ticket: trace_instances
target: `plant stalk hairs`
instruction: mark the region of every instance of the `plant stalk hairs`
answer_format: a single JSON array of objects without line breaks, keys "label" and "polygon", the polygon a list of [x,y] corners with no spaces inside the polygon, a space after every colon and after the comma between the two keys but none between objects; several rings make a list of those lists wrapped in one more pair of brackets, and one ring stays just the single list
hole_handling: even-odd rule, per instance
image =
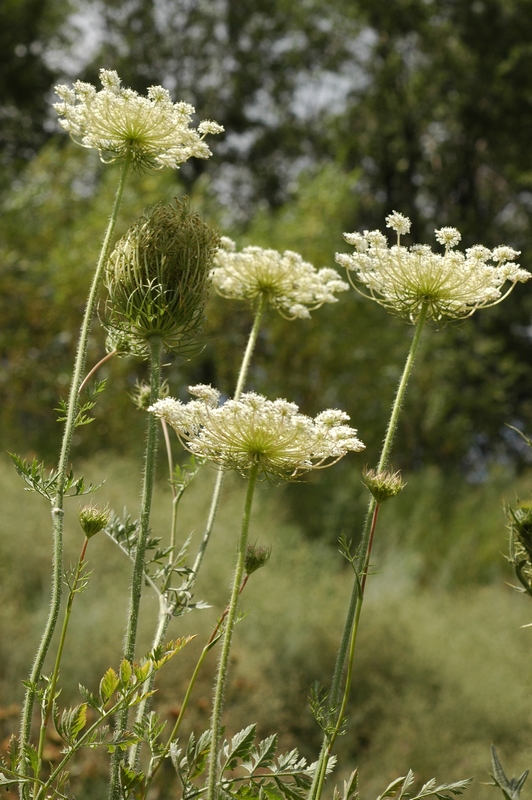
[{"label": "plant stalk hairs", "polygon": [[[335,760],[334,747],[346,719],[359,626],[380,505],[398,495],[405,485],[399,473],[390,470],[390,457],[403,403],[426,322],[462,319],[503,301],[515,285],[532,277],[516,263],[518,252],[504,245],[491,250],[479,244],[459,252],[460,233],[450,226],[436,230],[437,252],[425,244],[403,245],[411,220],[394,210],[385,220],[397,237],[392,245],[380,230],[344,234],[355,253],[337,254],[336,261],[347,270],[348,284],[329,266],[317,269],[297,253],[250,246],[241,248],[204,222],[185,199],[151,207],[112,246],[128,173],[176,168],[191,158],[209,158],[206,135],[222,133],[222,126],[207,120],[193,127],[191,105],[173,102],[163,86],[150,86],[145,97],[123,86],[115,71],[101,70],[101,89],[77,80],[73,87],[57,86],[59,122],[77,144],[97,151],[103,163],[119,165],[117,192],[91,285],[80,331],[57,468],[48,474],[42,464],[12,457],[27,486],[51,502],[53,554],[51,607],[26,688],[18,741],[14,736],[6,759],[0,760],[0,786],[18,790],[21,800],[69,800],[71,761],[85,748],[106,750],[110,757],[109,800],[146,800],[156,792],[155,777],[171,764],[183,800],[319,800]],[[311,707],[324,736],[317,760],[309,765],[295,750],[278,756],[276,733],[256,744],[257,725],[251,724],[225,741],[222,723],[232,644],[239,615],[239,599],[251,575],[269,562],[270,548],[248,543],[257,481],[294,482],[309,472],[326,468],[365,448],[346,412],[330,408],[312,417],[284,398],[272,399],[248,389],[251,362],[263,326],[271,309],[289,323],[300,324],[321,306],[337,302],[349,286],[414,325],[411,343],[392,408],[378,464],[362,475],[370,498],[357,552],[344,540],[341,548],[355,575],[329,691],[314,695]],[[139,405],[146,414],[146,439],[138,520],[91,503],[78,514],[85,537],[78,563],[67,580],[69,591],[51,676],[43,676],[61,606],[65,496],[94,492],[69,468],[74,429],[90,420],[78,396],[98,367],[113,354],[147,360],[150,384],[139,392]],[[122,651],[117,643],[117,669],[109,667],[96,688],[80,687],[83,702],[71,709],[59,709],[61,659],[70,635],[69,624],[75,599],[89,583],[86,555],[89,539],[103,530],[125,556],[131,568],[130,597]],[[156,673],[194,637],[165,641],[170,621],[206,605],[194,597],[195,585],[213,531],[224,475],[230,469],[246,479],[244,506],[235,540],[236,560],[227,605],[213,626],[182,692],[176,723],[164,732],[165,723],[151,707]],[[233,397],[222,400],[222,392],[202,382],[188,388],[192,398],[187,402],[171,397],[162,376],[165,359],[196,353],[211,286],[221,297],[244,302],[254,314]],[[181,531],[181,497],[207,460],[219,470],[210,503],[207,499],[203,536],[189,567],[188,548],[193,536]],[[219,644],[210,729],[181,743],[182,724],[205,660]],[[163,428],[172,492],[170,536],[165,540],[151,526],[160,424]],[[532,594],[531,508],[524,506],[509,512],[512,531],[511,557],[524,590]],[[416,795],[412,790],[413,774],[409,772],[386,787],[381,797],[446,800],[467,788],[468,780],[439,785],[429,780]],[[107,331],[107,354],[85,375],[91,325],[102,284],[106,292],[101,321]],[[137,641],[145,585],[158,596],[160,606],[149,653],[139,657]],[[57,764],[45,765],[46,738],[52,725],[63,747]],[[335,800],[358,800],[356,769],[335,796]],[[507,779],[495,753],[496,782],[505,792],[522,789],[523,775],[515,784]],[[176,465],[172,447],[181,445],[189,461]],[[31,740],[35,704],[41,713],[35,745]]]}]

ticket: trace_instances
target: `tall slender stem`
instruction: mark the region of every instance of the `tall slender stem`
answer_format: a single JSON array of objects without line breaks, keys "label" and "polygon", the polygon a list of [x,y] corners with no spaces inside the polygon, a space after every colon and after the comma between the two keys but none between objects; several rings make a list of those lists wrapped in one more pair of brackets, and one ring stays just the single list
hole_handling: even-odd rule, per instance
[{"label": "tall slender stem", "polygon": [[250,363],[256,344],[266,302],[265,294],[261,294],[259,299],[254,321],[241,365],[234,395],[234,400],[239,400],[246,381]]},{"label": "tall slender stem", "polygon": [[[205,530],[193,567],[185,585],[183,591],[190,591],[195,581],[207,547],[213,527],[223,483],[224,473],[220,470],[217,475]],[[247,376],[252,355],[255,347],[266,302],[265,297],[261,294],[239,372],[234,397],[237,401],[242,393]],[[157,628],[153,642],[153,647],[159,645],[165,635],[171,616],[168,605],[165,600],[164,591],[160,598],[160,610]],[[169,555],[169,563],[174,557],[176,535],[177,509],[182,492],[177,492],[173,486],[173,506],[171,536],[171,551]],[[163,419],[163,434],[165,439],[167,456],[171,480],[173,475],[173,465],[167,428]],[[138,746],[133,746],[129,754],[129,764],[133,768],[138,757]],[[141,721],[146,712],[147,705],[143,702],[137,712],[137,722]],[[188,689],[192,690],[193,683]],[[195,672],[199,671],[200,664]]]},{"label": "tall slender stem", "polygon": [[[147,432],[139,530],[135,554],[128,617],[125,637],[123,657],[130,662],[134,661],[142,588],[144,580],[145,558],[150,526],[150,520],[157,453],[159,423],[154,414],[147,414]],[[148,341],[150,349],[150,405],[154,404],[159,398],[161,377],[162,339],[158,336],[151,336]],[[116,798],[120,795],[119,770],[122,755],[118,752],[113,755],[111,771],[110,798]],[[127,706],[120,712],[117,723],[117,732],[122,733],[127,729],[128,711]]]},{"label": "tall slender stem", "polygon": [[[229,612],[229,604],[219,619],[200,655],[191,677],[176,721],[164,748],[148,771],[146,789],[148,788],[170,750],[170,746],[175,739],[188,706],[189,701],[197,678],[201,668],[208,653],[212,648],[218,639],[220,630]],[[243,579],[239,589],[239,594],[242,593],[250,576],[246,574]]]},{"label": "tall slender stem", "polygon": [[[139,617],[139,612],[145,564],[145,556],[150,527],[150,521],[157,452],[159,423],[154,414],[147,414],[147,432],[139,530],[133,571],[130,602],[124,648],[124,658],[131,662],[134,660]],[[160,337],[152,335],[149,339],[150,351],[150,404],[154,404],[159,398],[161,375],[162,342]]]},{"label": "tall slender stem", "polygon": [[[194,585],[210,539],[216,515],[225,473],[221,469],[217,475],[205,530],[192,568],[188,579],[182,591],[190,591]],[[258,304],[253,324],[239,372],[233,400],[239,400],[246,381],[250,363],[256,344],[266,303],[265,295],[261,295]]]},{"label": "tall slender stem", "polygon": [[[75,595],[77,593],[80,577],[84,562],[89,539],[86,537],[83,544],[66,605],[60,639],[53,671],[48,691],[49,692],[45,712],[42,718],[38,747],[38,756],[40,762],[43,753],[47,726],[52,710],[62,656]],[[38,789],[37,783],[34,788],[34,797]]]},{"label": "tall slender stem", "polygon": [[[21,717],[20,743],[22,756],[21,773],[26,776],[28,763],[24,755],[31,733],[31,726],[36,689],[41,678],[44,664],[56,625],[60,609],[63,572],[63,536],[64,500],[66,477],[77,413],[79,392],[86,361],[90,331],[105,266],[116,224],[131,161],[128,157],[123,164],[111,214],[90,289],[79,337],[73,375],[67,407],[66,419],[57,471],[57,490],[52,503],[53,563],[50,609],[47,621],[30,674]],[[21,797],[23,784],[21,781]]]},{"label": "tall slender stem", "polygon": [[[184,483],[178,490],[174,480],[174,467],[168,426],[164,418],[160,419],[164,439],[169,471],[169,477],[172,495],[172,512],[170,536],[170,547],[168,555],[168,567],[172,566],[174,562],[177,539],[177,520],[179,503],[186,487]],[[165,592],[167,590],[172,573],[169,571],[168,576],[161,591]]]},{"label": "tall slender stem", "polygon": [[[355,576],[345,623],[332,680],[328,703],[334,714],[332,733],[325,734],[318,764],[309,796],[309,800],[319,800],[323,786],[327,763],[331,748],[330,740],[336,738],[341,722],[339,715],[345,708],[350,687],[356,637],[363,600],[363,593],[361,589],[361,580],[365,580],[364,573],[368,568],[376,522],[377,503],[371,495],[369,502],[357,555],[353,562]],[[381,472],[387,466],[396,432],[400,413],[412,371],[427,313],[427,306],[424,305],[417,320],[413,338],[393,404],[382,448],[377,471]],[[340,695],[345,665],[349,653],[348,683],[346,683],[341,703]],[[333,710],[340,707],[340,711]]]},{"label": "tall slender stem", "polygon": [[[172,495],[172,512],[170,536],[170,546],[168,556],[168,563],[169,571],[159,594],[159,609],[157,625],[151,646],[152,652],[161,645],[166,634],[175,606],[169,600],[167,590],[173,575],[170,568],[174,565],[177,531],[177,515],[179,502],[184,492],[184,485],[178,490],[175,485],[173,461],[168,427],[164,419],[160,419],[167,457]],[[140,726],[147,717],[149,710],[149,698],[144,698],[138,706],[136,716],[136,724]],[[139,755],[140,744],[136,743],[130,748],[128,759],[130,768],[135,768]],[[153,670],[147,688],[152,688],[155,671]]]},{"label": "tall slender stem", "polygon": [[211,739],[208,781],[208,800],[216,800],[219,774],[218,761],[218,750],[221,731],[221,718],[224,694],[227,678],[227,671],[232,638],[236,617],[240,588],[244,571],[245,560],[252,502],[259,469],[259,465],[255,464],[250,471],[237,553],[237,558],[225,628],[216,681],[211,724]]},{"label": "tall slender stem", "polygon": [[[190,591],[195,581],[205,553],[212,531],[216,515],[224,477],[224,473],[221,469],[217,475],[205,530],[192,570],[182,591]],[[261,294],[259,301],[238,376],[234,399],[238,400],[242,392],[247,376],[252,355],[255,347],[266,302],[265,296]],[[157,630],[153,642],[153,647],[159,645],[166,632],[171,617],[163,593],[160,597],[160,610]],[[173,486],[173,506],[171,537],[171,551],[168,558],[173,560],[175,548],[177,515],[177,509],[182,492],[177,492]],[[173,473],[173,465],[167,427],[163,419],[163,429],[171,480]],[[130,764],[133,768],[138,756],[138,746],[134,746],[130,751],[129,760]],[[147,705],[143,702],[137,713],[137,723],[143,719]]]}]

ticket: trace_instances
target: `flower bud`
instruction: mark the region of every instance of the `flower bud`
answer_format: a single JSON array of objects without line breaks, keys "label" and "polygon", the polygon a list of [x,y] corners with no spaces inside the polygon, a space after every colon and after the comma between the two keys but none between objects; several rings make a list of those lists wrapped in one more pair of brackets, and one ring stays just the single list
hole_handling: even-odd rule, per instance
[{"label": "flower bud", "polygon": [[507,505],[506,513],[512,539],[519,542],[526,552],[529,559],[532,561],[532,504],[523,504],[514,509]]},{"label": "flower bud", "polygon": [[505,509],[510,533],[509,549],[510,554],[508,559],[513,566],[517,577],[527,593],[532,595],[532,504],[522,504],[514,509],[507,505]]},{"label": "flower bud", "polygon": [[[149,408],[152,403],[151,398],[151,392],[150,385],[143,381],[139,382],[137,381],[133,392],[131,398],[134,404],[138,410],[145,411]],[[163,381],[159,389],[159,399],[163,399],[169,395],[169,386],[167,381]]]},{"label": "flower bud", "polygon": [[369,490],[378,504],[380,504],[397,495],[401,492],[405,485],[402,479],[400,472],[392,472],[385,470],[378,472],[372,469],[366,469],[363,473],[363,482]]},{"label": "flower bud", "polygon": [[107,303],[105,326],[108,332],[110,347],[120,343],[119,352],[127,352],[146,357],[150,350],[148,341],[151,336],[159,336],[166,351],[179,352],[199,333],[209,286],[209,275],[220,236],[196,214],[190,211],[187,199],[171,205],[158,204],[146,215],[140,218],[117,243],[107,262],[105,280],[109,295]]},{"label": "flower bud", "polygon": [[266,565],[270,559],[272,548],[258,545],[248,545],[246,552],[244,566],[246,575],[249,575]]},{"label": "flower bud", "polygon": [[87,539],[91,538],[98,533],[108,525],[110,518],[110,511],[108,506],[104,507],[92,504],[90,504],[80,509],[78,513],[79,521]]}]

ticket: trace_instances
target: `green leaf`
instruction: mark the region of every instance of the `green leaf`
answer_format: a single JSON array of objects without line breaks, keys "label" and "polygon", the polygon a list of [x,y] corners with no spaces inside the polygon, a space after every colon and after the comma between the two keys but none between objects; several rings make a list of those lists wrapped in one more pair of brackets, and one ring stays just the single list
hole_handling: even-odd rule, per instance
[{"label": "green leaf", "polygon": [[169,641],[166,645],[162,645],[155,649],[149,654],[148,658],[152,660],[154,668],[158,670],[169,660],[175,656],[179,652],[191,641],[197,637],[194,635],[190,635],[185,637],[181,637],[177,639]]},{"label": "green leaf", "polygon": [[170,745],[169,753],[172,764],[177,774],[179,774],[180,770],[179,760],[182,752],[181,748],[179,748],[177,742],[172,742]]},{"label": "green leaf", "polygon": [[245,759],[249,758],[253,745],[256,733],[256,725],[252,724],[238,733],[232,738],[230,743],[225,743],[222,751],[226,759],[223,770],[234,770],[239,759]]},{"label": "green leaf", "polygon": [[141,740],[137,734],[130,731],[125,731],[121,734],[117,732],[108,743],[107,741],[105,744],[109,753],[114,753],[117,749],[123,751],[138,743]]},{"label": "green leaf", "polygon": [[86,717],[87,703],[84,703],[68,710],[64,709],[59,718],[56,708],[54,704],[54,712],[53,716],[56,729],[60,736],[70,745],[74,743],[79,733],[86,726]]},{"label": "green leaf", "polygon": [[26,759],[29,763],[34,776],[38,776],[40,771],[41,765],[41,761],[38,755],[36,748],[31,744],[27,744],[24,751]]},{"label": "green leaf", "polygon": [[261,786],[259,796],[261,799],[264,798],[264,800],[284,800],[284,796],[276,785],[272,783],[268,783]]},{"label": "green leaf", "polygon": [[120,682],[117,673],[111,668],[109,668],[101,680],[99,689],[102,702],[104,706],[114,693],[118,687]]},{"label": "green leaf", "polygon": [[419,800],[422,798],[430,796],[434,796],[442,800],[450,800],[449,794],[456,796],[461,794],[466,790],[473,780],[472,777],[464,780],[440,785],[436,787],[436,782],[433,778],[423,786],[418,794],[413,797],[412,800]]},{"label": "green leaf", "polygon": [[277,735],[273,734],[261,742],[250,754],[249,758],[243,758],[243,764],[251,773],[260,768],[266,768],[272,766],[277,748]]},{"label": "green leaf", "polygon": [[199,740],[194,761],[189,772],[188,776],[190,780],[194,779],[203,773],[205,769],[210,750],[210,734],[207,743],[202,743],[202,739]]},{"label": "green leaf", "polygon": [[135,665],[134,667],[135,677],[139,683],[144,683],[149,677],[151,673],[152,663],[151,661],[147,661],[140,665]]},{"label": "green leaf", "polygon": [[348,780],[343,782],[343,792],[341,795],[336,786],[333,795],[333,800],[358,800],[359,796],[358,787],[358,771],[356,768],[348,778]]},{"label": "green leaf", "polygon": [[132,696],[128,701],[128,707],[130,708],[134,707],[138,705],[146,699],[156,694],[157,689],[149,691],[142,693],[137,693]]},{"label": "green leaf", "polygon": [[132,668],[130,663],[127,659],[123,659],[120,665],[120,681],[123,688],[127,688],[130,682],[132,674]]},{"label": "green leaf", "polygon": [[306,791],[299,791],[295,786],[279,779],[275,779],[278,788],[282,793],[286,800],[303,800],[306,796]]},{"label": "green leaf", "polygon": [[16,735],[12,734],[9,741],[8,749],[7,754],[9,758],[9,763],[12,770],[13,770],[19,765],[20,753],[20,741]]},{"label": "green leaf", "polygon": [[102,705],[98,697],[95,695],[81,684],[79,684],[78,687],[81,695],[88,705],[89,706],[94,709],[100,711],[102,707]]},{"label": "green leaf", "polygon": [[16,471],[23,479],[27,485],[27,491],[35,491],[47,499],[51,501],[53,496],[53,488],[56,475],[54,471],[50,472],[48,477],[45,476],[44,462],[38,462],[35,458],[30,462],[12,453],[8,453],[14,464]]},{"label": "green leaf", "polygon": [[72,710],[72,716],[70,724],[70,734],[72,739],[75,740],[80,732],[82,731],[86,724],[87,703],[83,703],[76,708]]},{"label": "green leaf", "polygon": [[120,778],[123,791],[124,797],[128,797],[132,795],[136,798],[143,797],[145,781],[145,777],[143,772],[137,772],[128,767],[122,762],[120,765]]}]

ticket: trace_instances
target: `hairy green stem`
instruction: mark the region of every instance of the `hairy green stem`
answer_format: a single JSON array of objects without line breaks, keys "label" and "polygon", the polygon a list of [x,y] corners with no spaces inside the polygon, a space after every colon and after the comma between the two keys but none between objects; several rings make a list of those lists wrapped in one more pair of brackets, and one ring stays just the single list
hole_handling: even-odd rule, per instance
[{"label": "hairy green stem", "polygon": [[161,590],[162,593],[166,593],[172,579],[172,567],[176,558],[177,536],[177,522],[179,505],[188,484],[186,481],[177,488],[174,479],[174,468],[170,438],[167,424],[164,418],[160,419],[164,439],[169,472],[169,477],[172,494],[172,513],[170,533],[170,544],[168,556],[168,573]]},{"label": "hairy green stem", "polygon": [[259,299],[254,321],[241,365],[234,395],[234,400],[239,400],[244,387],[249,369],[251,358],[255,348],[266,302],[265,294],[261,294]]},{"label": "hairy green stem", "polygon": [[219,775],[218,760],[218,750],[221,733],[221,718],[224,694],[227,678],[227,672],[232,638],[236,617],[241,582],[243,577],[252,503],[259,469],[259,465],[255,464],[250,471],[237,553],[237,558],[231,594],[225,626],[222,646],[217,673],[211,723],[211,739],[208,782],[208,800],[216,800]]},{"label": "hairy green stem", "polygon": [[27,775],[28,762],[24,755],[25,750],[30,740],[35,693],[42,676],[42,671],[55,629],[59,613],[61,600],[63,571],[63,539],[64,497],[67,471],[77,414],[79,392],[86,361],[89,336],[105,266],[116,224],[131,161],[129,157],[123,164],[111,214],[90,289],[79,337],[73,375],[67,407],[66,418],[57,472],[57,490],[52,503],[53,556],[51,598],[49,614],[28,681],[21,718],[20,742],[22,757],[20,770],[23,776]]},{"label": "hairy green stem", "polygon": [[[355,578],[330,690],[328,704],[334,715],[334,725],[332,730],[333,742],[336,737],[341,723],[337,709],[345,709],[350,686],[357,629],[363,601],[363,593],[361,589],[361,578],[368,567],[376,521],[377,502],[372,495],[369,501],[360,544],[353,565],[355,572]],[[417,320],[412,341],[393,404],[382,448],[377,471],[382,472],[388,464],[401,410],[417,352],[427,313],[427,306],[424,305]],[[323,787],[328,758],[331,752],[330,735],[325,734],[318,764],[309,796],[309,800],[319,800]],[[341,702],[340,695],[346,660],[349,655],[348,681],[345,685]]]},{"label": "hairy green stem", "polygon": [[[192,570],[183,589],[184,592],[190,591],[194,584],[208,544],[213,527],[223,483],[224,472],[220,470],[217,475],[205,530]],[[259,332],[266,301],[265,297],[261,294],[239,373],[234,399],[238,400],[242,392]],[[159,597],[160,603],[160,610],[157,628],[153,642],[153,648],[160,645],[166,633],[171,617],[169,607],[163,595],[166,587],[163,587],[163,594]],[[175,555],[178,507],[183,491],[178,492],[172,485],[173,499],[169,563],[173,562]],[[165,441],[170,476],[171,480],[173,476],[173,463],[167,427],[163,420],[163,434]],[[140,705],[136,717],[137,724],[143,721],[146,715],[149,703],[145,702]],[[137,744],[130,749],[129,758],[130,767],[134,767],[138,758],[139,748]],[[199,670],[198,665],[193,676],[193,682]],[[189,687],[187,699],[193,687],[193,683]],[[207,646],[209,650],[212,644]]]},{"label": "hairy green stem", "polygon": [[[206,657],[208,653],[216,643],[218,639],[220,630],[229,612],[229,605],[228,605],[217,623],[207,643],[202,650],[191,677],[176,721],[164,748],[153,765],[150,765],[146,786],[146,791],[152,781],[170,750],[170,746],[176,737],[187,709],[191,694],[197,678]],[[243,591],[250,576],[246,574],[239,588],[239,595]]]},{"label": "hairy green stem", "polygon": [[[168,556],[168,568],[174,564],[177,535],[177,514],[180,500],[183,495],[185,487],[183,485],[178,491],[173,480],[173,461],[168,427],[164,419],[160,419],[166,450],[172,494],[172,514],[170,536],[170,550]],[[172,572],[170,568],[159,595],[159,610],[157,626],[152,642],[152,652],[163,643],[174,609],[174,604],[169,602],[167,592],[172,576]],[[142,724],[147,718],[150,706],[149,698],[145,698],[138,706],[136,717],[136,724]],[[128,759],[130,768],[134,769],[137,763],[140,749],[140,743],[136,743],[130,749]],[[154,674],[153,670],[149,683],[149,689],[152,688]]]},{"label": "hairy green stem", "polygon": [[361,579],[358,573],[354,574],[357,587],[355,608],[347,661],[347,669],[343,696],[339,710],[334,712],[335,719],[334,726],[324,737],[314,781],[309,797],[321,797],[326,776],[327,766],[334,744],[343,724],[351,687],[353,672],[354,656],[367,576],[369,568],[371,553],[380,505],[376,504],[373,511],[371,529],[363,573]]},{"label": "hairy green stem", "polygon": [[[139,529],[134,561],[130,600],[124,646],[123,658],[132,663],[134,659],[139,618],[140,605],[145,567],[145,557],[150,527],[150,520],[157,453],[159,422],[154,414],[148,414],[144,470]],[[150,405],[154,404],[159,398],[161,378],[162,341],[159,336],[151,336],[149,340],[150,352]],[[120,794],[119,769],[123,755],[118,750],[113,756],[111,768],[110,798],[118,798]],[[117,731],[121,734],[127,729],[128,710],[126,706],[119,715],[117,722]]]},{"label": "hairy green stem", "polygon": [[[145,565],[145,556],[150,527],[150,521],[157,452],[159,423],[154,414],[147,414],[147,432],[139,530],[138,538],[135,553],[130,602],[124,648],[124,658],[130,662],[134,659],[139,616],[139,612]],[[154,404],[159,398],[161,376],[162,340],[157,336],[151,336],[149,340],[150,350],[150,405]]]},{"label": "hairy green stem", "polygon": [[[73,581],[70,590],[65,610],[60,639],[55,662],[48,690],[49,693],[45,711],[42,719],[38,747],[38,754],[39,760],[42,760],[47,726],[52,711],[56,687],[59,675],[60,666],[74,599],[77,592],[81,573],[83,566],[89,539],[85,538],[75,572]],[[35,796],[39,785],[34,786],[34,796]]]},{"label": "hairy green stem", "polygon": [[53,770],[45,784],[42,784],[36,800],[44,800],[50,796],[48,792],[53,783],[61,774],[67,764],[76,753],[89,742],[93,741],[94,734],[98,733],[98,728],[102,728],[105,722],[118,713],[121,708],[128,705],[133,695],[138,694],[140,683],[136,683],[125,691],[121,693],[120,699],[108,709],[86,729],[67,750],[63,758]]}]

